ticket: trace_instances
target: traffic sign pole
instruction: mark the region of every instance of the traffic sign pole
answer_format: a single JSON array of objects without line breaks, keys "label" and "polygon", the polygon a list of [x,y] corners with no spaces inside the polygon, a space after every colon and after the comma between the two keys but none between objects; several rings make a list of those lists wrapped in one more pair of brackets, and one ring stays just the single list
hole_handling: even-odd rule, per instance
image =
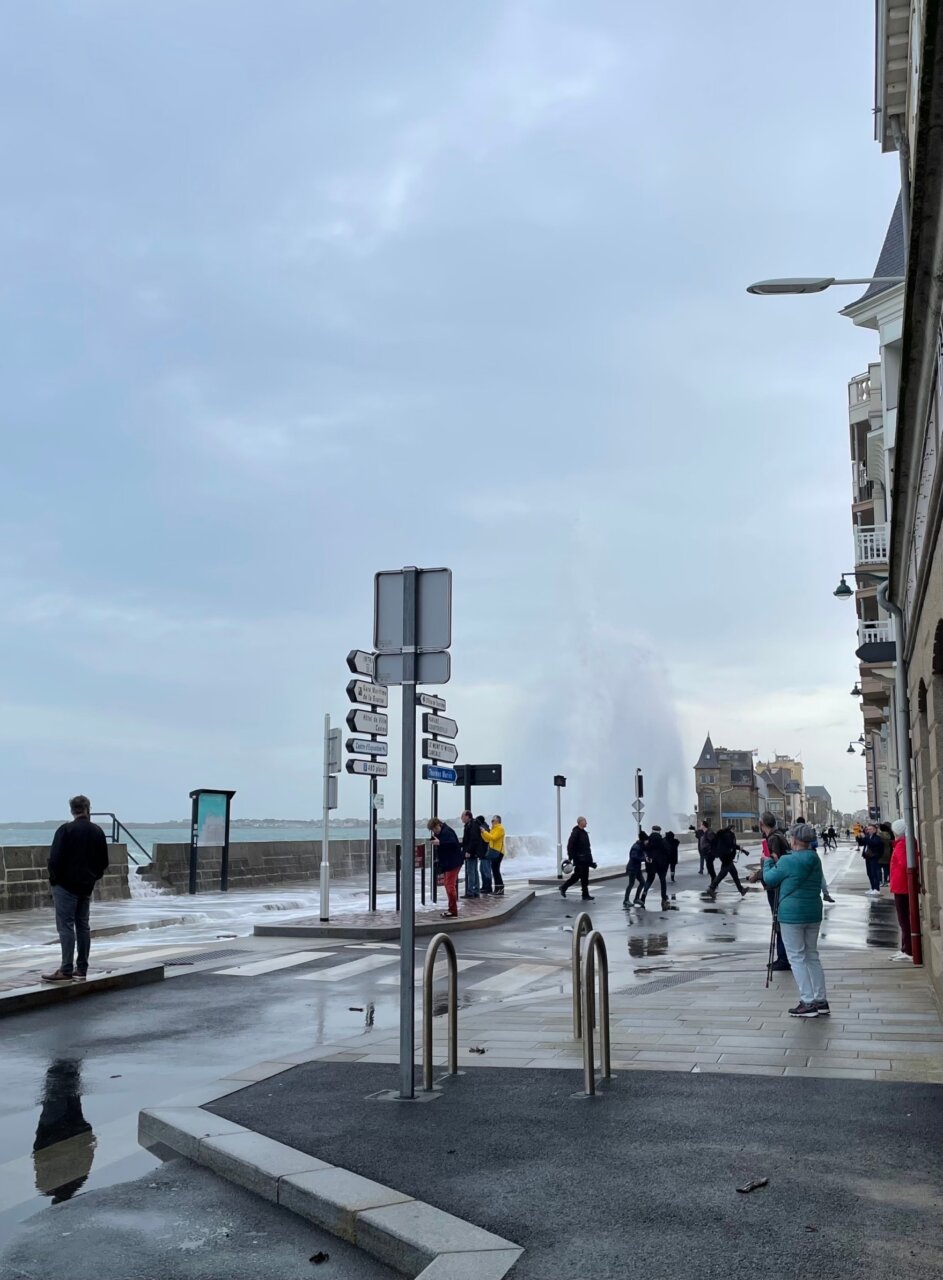
[{"label": "traffic sign pole", "polygon": [[320,921],[325,922],[329,921],[330,871],[330,831],[331,751],[331,727],[330,714],[324,716],[324,754],[323,787],[322,842],[320,871]]},{"label": "traffic sign pole", "polygon": [[403,632],[402,733],[402,846],[400,899],[400,1098],[412,1100],[414,1096],[415,1017],[414,1004],[415,894],[416,691],[416,648],[418,585],[418,569],[411,567],[403,570]]},{"label": "traffic sign pole", "polygon": [[563,862],[562,829],[562,811],[561,798],[562,788],[558,784],[556,787],[556,811],[557,833],[557,843],[556,847],[557,857],[557,878],[562,880],[563,876],[562,866]]}]

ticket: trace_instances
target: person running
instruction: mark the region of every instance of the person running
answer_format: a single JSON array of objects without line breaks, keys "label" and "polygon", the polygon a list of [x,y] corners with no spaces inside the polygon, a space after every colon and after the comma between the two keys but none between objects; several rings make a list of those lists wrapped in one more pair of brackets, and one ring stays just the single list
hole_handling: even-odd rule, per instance
[{"label": "person running", "polygon": [[489,850],[489,864],[493,875],[494,891],[495,896],[502,896],[506,892],[501,869],[501,864],[505,855],[505,832],[500,815],[494,815],[489,829],[482,828],[482,836]]},{"label": "person running", "polygon": [[670,863],[669,851],[660,826],[654,825],[645,850],[647,873],[647,880],[640,899],[640,906],[645,907],[648,892],[657,876],[661,889],[661,909],[667,911],[669,904],[667,890],[666,877]]},{"label": "person running", "polygon": [[669,831],[665,833],[664,838],[668,850],[669,858],[670,882],[675,884],[675,875],[678,863],[678,857],[680,841],[673,832]]},{"label": "person running", "polygon": [[458,878],[464,859],[462,848],[455,830],[436,817],[428,821],[427,826],[437,851],[436,860],[443,879],[443,883],[447,896],[448,910],[442,913],[443,918],[458,916]]},{"label": "person running", "polygon": [[862,855],[864,859],[870,887],[866,892],[866,896],[879,897],[882,880],[881,871],[881,859],[884,855],[884,842],[876,824],[869,824],[865,830],[862,843]]},{"label": "person running", "polygon": [[829,846],[834,850],[837,850],[837,834],[833,826],[829,826],[827,833]]},{"label": "person running", "polygon": [[705,864],[712,880],[715,874],[714,859],[715,833],[711,830],[709,820],[703,820],[698,828],[697,840],[700,863],[699,868],[699,874],[704,874]]},{"label": "person running", "polygon": [[790,835],[792,853],[787,857],[766,859],[750,877],[751,882],[761,881],[765,887],[779,890],[779,920],[786,951],[800,994],[799,1004],[788,1010],[791,1016],[805,1018],[830,1015],[824,972],[818,952],[818,939],[822,918],[822,892],[824,873],[819,856],[810,848],[815,831],[808,823],[801,823],[792,828]]},{"label": "person running", "polygon": [[91,936],[89,921],[91,897],[95,887],[109,866],[107,841],[102,829],[91,821],[89,798],[78,794],[69,801],[72,820],[60,826],[54,836],[48,859],[48,873],[55,910],[56,926],[61,948],[61,965],[53,972],[41,975],[42,981],[52,984],[65,984],[85,981],[88,973]]},{"label": "person running", "polygon": [[[639,905],[643,889],[645,852],[649,837],[646,832],[640,830],[637,840],[630,849],[626,870],[629,880],[622,906],[626,908],[632,905]],[[630,900],[634,886],[636,891],[634,899]]]},{"label": "person running", "polygon": [[[792,852],[784,834],[777,829],[776,818],[771,812],[764,812],[760,819],[760,827],[763,837],[763,860],[771,858],[775,860]],[[772,966],[773,971],[787,971],[791,969],[778,921],[778,890],[767,886],[766,892],[771,912],[776,925],[776,959]]]},{"label": "person running", "polygon": [[704,896],[712,900],[716,897],[717,888],[724,878],[729,875],[742,898],[747,896],[747,891],[743,888],[736,870],[735,861],[737,852],[741,850],[732,827],[723,828],[717,833],[714,848],[720,863],[720,871],[712,877],[711,882]]},{"label": "person running", "polygon": [[591,844],[587,829],[587,819],[580,816],[570,835],[567,846],[567,856],[573,867],[573,872],[569,880],[559,886],[560,895],[565,899],[567,890],[578,882],[582,891],[581,896],[583,900],[594,900],[588,889],[589,870],[596,866],[592,858]]},{"label": "person running", "polygon": [[487,849],[479,826],[471,812],[466,810],[460,817],[464,825],[461,845],[465,860],[465,898],[479,898],[481,894],[481,885],[479,869],[479,860],[485,856]]}]

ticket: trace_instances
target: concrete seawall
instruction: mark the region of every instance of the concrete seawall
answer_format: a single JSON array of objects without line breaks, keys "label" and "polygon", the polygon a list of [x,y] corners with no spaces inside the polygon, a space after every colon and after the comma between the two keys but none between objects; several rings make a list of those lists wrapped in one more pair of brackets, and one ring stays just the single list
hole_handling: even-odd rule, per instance
[{"label": "concrete seawall", "polygon": [[[256,888],[318,880],[320,871],[321,841],[265,841],[235,842],[230,844],[229,883],[231,889]],[[139,877],[148,883],[175,893],[187,893],[189,884],[190,843],[156,843],[153,847],[151,865],[139,869]],[[368,844],[366,840],[330,840],[331,876],[343,877],[367,874]],[[221,847],[208,847],[199,849],[197,880],[197,892],[218,890],[220,881]],[[379,839],[378,844],[378,863],[380,870],[395,870],[395,840]]]},{"label": "concrete seawall", "polygon": [[[49,845],[36,846],[0,846],[0,911],[28,910],[50,905],[51,900],[47,869]],[[114,901],[130,898],[127,846],[120,844],[108,844],[109,868],[93,895],[95,901]]]}]

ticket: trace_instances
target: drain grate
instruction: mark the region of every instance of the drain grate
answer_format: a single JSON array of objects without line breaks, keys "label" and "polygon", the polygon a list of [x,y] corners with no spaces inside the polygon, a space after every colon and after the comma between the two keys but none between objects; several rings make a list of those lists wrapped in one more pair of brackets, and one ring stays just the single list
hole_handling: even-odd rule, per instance
[{"label": "drain grate", "polygon": [[249,955],[253,953],[245,949],[222,949],[213,951],[196,952],[167,959],[163,961],[165,967],[173,966],[188,965],[198,961],[211,960],[220,960]]},{"label": "drain grate", "polygon": [[693,981],[712,974],[713,970],[696,970],[692,971],[680,971],[669,976],[636,986],[622,989],[619,993],[620,997],[628,997],[645,995]]}]

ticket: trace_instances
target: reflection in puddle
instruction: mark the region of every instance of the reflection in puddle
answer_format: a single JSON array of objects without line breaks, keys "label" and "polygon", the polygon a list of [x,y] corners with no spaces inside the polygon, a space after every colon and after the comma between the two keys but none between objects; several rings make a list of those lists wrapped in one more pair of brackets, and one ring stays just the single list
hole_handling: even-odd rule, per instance
[{"label": "reflection in puddle", "polygon": [[91,1170],[96,1142],[91,1126],[84,1118],[81,1099],[81,1061],[58,1058],[47,1069],[43,1088],[42,1107],[33,1148],[36,1189],[42,1194],[51,1197],[54,1205],[69,1199],[85,1184]]},{"label": "reflection in puddle", "polygon": [[650,934],[643,937],[629,937],[627,944],[629,955],[635,958],[664,955],[668,948],[668,936],[665,932],[661,934]]}]

